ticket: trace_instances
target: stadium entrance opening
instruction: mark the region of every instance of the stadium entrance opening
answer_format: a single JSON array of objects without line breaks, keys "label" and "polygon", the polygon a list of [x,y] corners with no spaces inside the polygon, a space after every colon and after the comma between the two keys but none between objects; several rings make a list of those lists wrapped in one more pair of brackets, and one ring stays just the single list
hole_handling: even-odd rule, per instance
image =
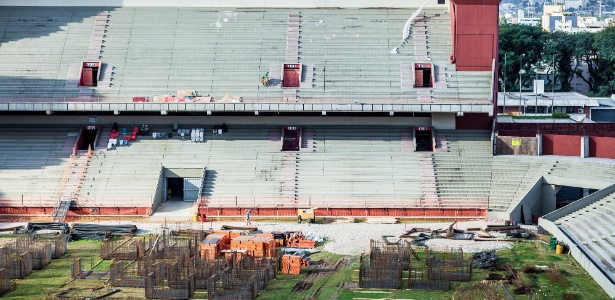
[{"label": "stadium entrance opening", "polygon": [[282,151],[299,151],[301,143],[301,126],[285,126],[283,131],[282,138]]},{"label": "stadium entrance opening", "polygon": [[83,150],[94,149],[96,139],[98,132],[98,126],[87,125],[85,126],[84,126],[78,141],[77,144],[77,149],[79,150]]},{"label": "stadium entrance opening", "polygon": [[163,177],[164,181],[163,192],[164,192],[163,199],[165,201],[197,201],[202,187],[202,177],[196,177],[199,176],[203,176],[204,169],[194,168],[165,168],[163,170]]},{"label": "stadium entrance opening", "polygon": [[302,72],[302,65],[298,63],[293,64],[284,64],[283,68],[284,68],[282,75],[282,87],[300,87],[301,76]]},{"label": "stadium entrance opening", "polygon": [[432,128],[430,127],[415,127],[415,133],[416,147],[415,151],[431,151],[433,150],[432,139]]},{"label": "stadium entrance opening", "polygon": [[166,178],[166,183],[167,191],[166,200],[169,201],[183,201],[184,195],[184,178],[178,178]]},{"label": "stadium entrance opening", "polygon": [[415,63],[414,66],[415,82],[414,87],[433,87],[433,83],[432,76],[433,72],[431,63]]},{"label": "stadium entrance opening", "polygon": [[93,86],[93,87],[97,86],[99,71],[101,64],[100,62],[83,62],[82,64],[80,81],[79,82],[79,86]]}]

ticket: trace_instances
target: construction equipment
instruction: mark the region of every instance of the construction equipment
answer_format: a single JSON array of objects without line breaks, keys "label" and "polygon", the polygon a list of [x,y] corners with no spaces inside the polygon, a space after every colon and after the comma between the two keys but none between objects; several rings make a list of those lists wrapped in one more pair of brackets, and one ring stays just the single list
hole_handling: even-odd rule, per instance
[{"label": "construction equipment", "polygon": [[315,221],[315,216],[314,212],[316,208],[301,208],[299,209],[298,210],[298,223],[301,223],[302,220],[307,220],[309,224],[310,223],[314,223]]}]

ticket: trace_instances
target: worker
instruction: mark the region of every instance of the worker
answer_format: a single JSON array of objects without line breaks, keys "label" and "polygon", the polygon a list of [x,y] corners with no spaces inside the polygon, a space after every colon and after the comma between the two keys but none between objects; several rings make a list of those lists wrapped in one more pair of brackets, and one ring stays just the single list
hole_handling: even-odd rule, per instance
[{"label": "worker", "polygon": [[297,218],[298,222],[298,224],[301,224],[302,222],[302,218],[300,214],[299,214]]},{"label": "worker", "polygon": [[263,86],[268,87],[269,83],[269,72],[266,72],[261,78],[261,82]]},{"label": "worker", "polygon": [[246,210],[246,226],[250,226],[251,225],[250,220],[250,210]]}]

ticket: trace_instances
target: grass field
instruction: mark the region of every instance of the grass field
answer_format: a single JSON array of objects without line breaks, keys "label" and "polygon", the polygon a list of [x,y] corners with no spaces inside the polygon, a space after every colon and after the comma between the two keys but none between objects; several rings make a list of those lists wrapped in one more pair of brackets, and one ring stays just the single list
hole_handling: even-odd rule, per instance
[{"label": "grass field", "polygon": [[[454,282],[450,291],[415,291],[406,289],[408,273],[404,272],[403,289],[395,290],[357,289],[359,272],[359,258],[323,252],[311,256],[311,260],[321,265],[318,272],[311,267],[305,267],[300,275],[279,275],[271,281],[265,290],[261,291],[257,299],[340,299],[344,300],[379,299],[460,299],[459,290],[463,288],[476,290],[476,286],[488,275],[489,271],[475,269],[471,282]],[[565,286],[551,284],[544,273],[537,274],[533,282],[535,286],[532,299],[562,299],[562,292],[572,292],[576,299],[601,300],[611,299],[576,262],[571,256],[555,254],[544,241],[536,239],[516,243],[512,249],[497,251],[502,263],[512,265],[516,270],[520,270],[526,265],[544,265],[560,269],[566,278]],[[55,260],[42,270],[35,271],[25,279],[16,280],[16,290],[7,294],[2,298],[25,300],[46,298],[47,294],[71,289],[70,296],[80,297],[99,296],[113,290],[111,286],[103,286],[104,280],[81,279],[71,282],[70,267],[76,257],[82,257],[84,270],[99,261],[100,241],[83,240],[69,243],[67,256]],[[114,299],[132,297],[138,299],[144,299],[143,289],[133,288],[121,288],[120,292],[113,295]],[[98,270],[108,269],[110,262],[105,261],[94,268]],[[206,299],[205,291],[197,291],[194,299]],[[530,285],[530,276],[523,274],[524,281]],[[303,283],[303,288],[293,291],[298,282]],[[514,299],[529,299],[525,294]]]}]

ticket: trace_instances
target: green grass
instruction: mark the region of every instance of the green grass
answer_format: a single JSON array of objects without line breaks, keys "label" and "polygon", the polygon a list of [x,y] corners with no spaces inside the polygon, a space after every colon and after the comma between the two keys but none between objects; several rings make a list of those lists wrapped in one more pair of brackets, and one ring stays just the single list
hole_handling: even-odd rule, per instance
[{"label": "green grass", "polygon": [[47,293],[61,290],[60,286],[68,282],[71,278],[71,266],[76,257],[82,257],[84,269],[88,267],[91,257],[96,263],[99,259],[100,241],[84,240],[69,243],[67,254],[60,258],[52,260],[50,264],[41,270],[34,271],[24,279],[16,280],[16,290],[7,294],[2,298],[19,300],[44,299]]},{"label": "green grass", "polygon": [[[462,288],[471,288],[488,276],[489,270],[474,270],[472,282],[453,282],[450,291],[421,291],[407,290],[408,271],[403,272],[402,290],[357,289],[359,262],[358,256],[349,256],[350,261],[347,266],[335,272],[327,273],[315,280],[310,289],[293,293],[292,289],[295,284],[306,277],[311,267],[305,267],[300,275],[278,275],[275,279],[270,281],[265,291],[260,292],[258,299],[337,299],[348,300],[360,298],[367,299],[459,299],[458,290]],[[511,264],[516,270],[520,270],[526,265],[544,265],[562,270],[566,275],[568,286],[562,287],[549,283],[545,274],[537,274],[534,282],[536,286],[535,291],[539,294],[533,299],[561,299],[561,292],[573,292],[577,299],[605,300],[610,299],[591,277],[568,255],[557,255],[549,249],[548,243],[538,240],[529,240],[516,243],[512,249],[497,251],[502,264]],[[35,271],[26,278],[16,281],[17,289],[3,297],[7,299],[44,299],[48,293],[61,291],[70,288],[81,288],[75,295],[87,296],[94,295],[93,288],[102,286],[104,280],[77,280],[67,284],[70,280],[70,266],[77,257],[83,258],[83,268],[88,269],[99,260],[100,241],[82,240],[69,243],[67,255],[54,261],[42,270]],[[118,298],[131,297],[142,299],[144,295],[143,288],[121,288],[122,292],[113,296]],[[311,255],[311,261],[323,260],[331,264],[346,256],[326,252]],[[108,270],[110,261],[105,261],[94,269],[98,270]],[[206,299],[206,292],[199,290],[194,299]],[[528,275],[522,274],[527,284],[530,279]],[[515,299],[527,299],[526,295],[515,297]],[[99,295],[107,292],[106,288],[99,292]]]},{"label": "green grass", "polygon": [[[295,293],[290,292],[294,285],[306,276],[309,267],[305,268],[300,275],[279,275],[277,279],[271,281],[266,290],[261,293],[258,299],[305,299],[319,292],[315,299],[335,299],[348,300],[360,298],[367,299],[414,299],[418,300],[459,298],[458,290],[462,288],[472,288],[483,280],[492,271],[475,269],[471,282],[452,282],[450,291],[425,291],[407,290],[408,271],[403,272],[402,290],[362,289],[339,289],[344,282],[353,282],[357,285],[359,273],[358,257],[353,257],[352,262],[346,268],[317,280],[309,290]],[[502,250],[497,252],[502,264],[511,264],[518,272],[526,265],[544,265],[562,270],[566,275],[568,286],[563,287],[549,283],[544,273],[536,274],[534,299],[561,299],[561,292],[573,292],[576,299],[599,300],[609,300],[608,296],[586,272],[568,255],[557,255],[549,249],[549,245],[539,240],[530,240],[517,243],[509,250]],[[335,261],[342,256],[326,253],[320,253],[312,256],[312,260],[325,259],[329,261]],[[526,283],[530,283],[529,275],[521,273]],[[514,299],[528,299],[526,295],[518,295]]]}]

